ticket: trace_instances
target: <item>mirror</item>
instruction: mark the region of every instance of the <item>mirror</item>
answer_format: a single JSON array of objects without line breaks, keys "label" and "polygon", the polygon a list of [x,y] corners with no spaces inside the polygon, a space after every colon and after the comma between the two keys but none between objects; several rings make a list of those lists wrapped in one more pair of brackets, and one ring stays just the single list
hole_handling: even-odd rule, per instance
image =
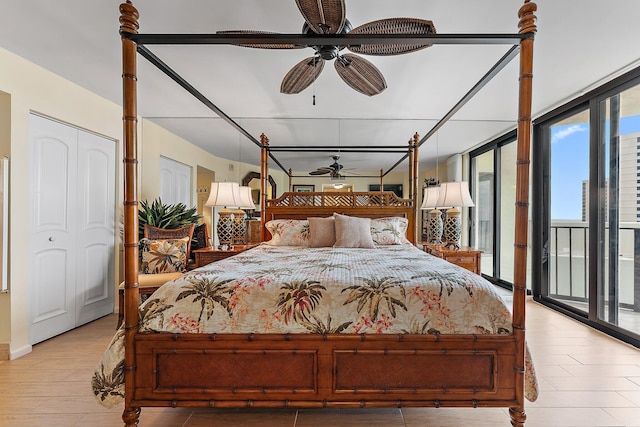
[{"label": "mirror", "polygon": [[[246,174],[242,181],[242,186],[249,186],[252,190],[252,195],[253,201],[256,207],[256,211],[253,212],[253,216],[257,216],[257,212],[260,212],[261,208],[260,204],[261,200],[260,195],[260,172],[251,171]],[[267,179],[268,180],[267,193],[267,198],[271,199],[277,196],[276,189],[276,185],[275,181],[270,174]]]}]

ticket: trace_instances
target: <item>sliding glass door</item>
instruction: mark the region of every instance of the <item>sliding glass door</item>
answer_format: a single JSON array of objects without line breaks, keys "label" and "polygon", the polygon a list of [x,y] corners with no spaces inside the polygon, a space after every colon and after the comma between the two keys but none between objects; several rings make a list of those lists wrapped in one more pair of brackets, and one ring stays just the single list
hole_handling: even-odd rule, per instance
[{"label": "sliding glass door", "polygon": [[534,283],[534,298],[621,339],[640,346],[640,68],[625,75],[534,121],[534,143],[540,145],[534,158],[534,178],[537,183],[534,199],[534,236],[536,240]]},{"label": "sliding glass door", "polygon": [[588,282],[588,262],[589,217],[588,205],[590,185],[589,176],[590,154],[590,130],[588,109],[582,108],[544,126],[544,140],[549,142],[550,157],[548,174],[550,215],[546,262],[545,264],[548,280],[546,291],[546,296],[583,312],[587,314],[589,297]]},{"label": "sliding glass door", "polygon": [[599,295],[597,309],[598,319],[631,331],[640,334],[640,86],[634,86],[601,100],[598,105],[599,131],[598,137],[601,156],[606,162],[601,168],[604,172],[605,178],[600,190],[606,195],[605,216],[600,226],[604,236],[603,248],[605,265],[602,284],[598,289]]}]

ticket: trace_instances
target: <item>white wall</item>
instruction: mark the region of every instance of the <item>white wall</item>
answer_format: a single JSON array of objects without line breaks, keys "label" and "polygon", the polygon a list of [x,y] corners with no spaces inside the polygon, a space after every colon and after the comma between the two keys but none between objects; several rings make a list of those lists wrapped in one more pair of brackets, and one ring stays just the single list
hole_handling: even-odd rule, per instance
[{"label": "white wall", "polygon": [[[34,111],[81,128],[87,129],[113,139],[120,140],[122,111],[120,107],[5,50],[0,49],[0,90],[10,97],[10,122],[1,124],[10,126],[10,138],[1,140],[0,154],[10,156],[10,234],[9,249],[10,253],[9,276],[10,293],[2,296],[2,311],[11,315],[9,324],[5,323],[6,314],[1,317],[3,321],[0,325],[0,336],[4,340],[9,339],[11,356],[15,357],[30,351],[29,338],[29,284],[31,279],[29,237],[29,186],[30,182],[29,157],[29,113]],[[121,181],[118,177],[118,200],[122,200]],[[117,175],[121,176],[121,157],[117,164],[120,169]]]},{"label": "white wall", "polygon": [[[17,357],[30,352],[29,337],[29,284],[31,278],[29,236],[29,183],[29,115],[32,111],[105,136],[118,141],[117,202],[121,212],[123,196],[122,179],[122,110],[121,106],[96,95],[4,49],[0,49],[0,136],[0,156],[10,157],[10,233],[9,250],[10,254],[9,275],[10,294],[0,294],[0,345],[9,342],[11,357]],[[157,198],[159,172],[158,161],[160,154],[191,166],[193,171],[192,202],[196,203],[196,173],[198,165],[213,170],[226,170],[231,161],[215,157],[147,120],[139,119],[138,155],[139,163],[138,195],[141,200]],[[280,191],[288,185],[284,172],[271,171]],[[116,246],[116,272],[120,271],[121,257],[120,244]],[[260,169],[250,165],[241,165],[244,171]]]}]

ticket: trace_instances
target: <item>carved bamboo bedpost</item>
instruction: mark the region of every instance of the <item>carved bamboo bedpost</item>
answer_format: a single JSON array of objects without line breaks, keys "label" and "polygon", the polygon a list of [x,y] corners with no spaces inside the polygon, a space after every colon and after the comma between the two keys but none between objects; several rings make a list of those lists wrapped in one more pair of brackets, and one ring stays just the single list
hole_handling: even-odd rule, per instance
[{"label": "carved bamboo bedpost", "polygon": [[383,169],[381,169],[380,172],[380,190],[381,192],[384,191],[383,178]]},{"label": "carved bamboo bedpost", "polygon": [[291,167],[288,171],[288,177],[289,183],[288,187],[289,187],[288,191],[290,192],[293,191],[292,188],[292,170]]},{"label": "carved bamboo bedpost", "polygon": [[532,92],[533,62],[533,36],[537,29],[535,24],[537,5],[529,0],[525,0],[525,4],[519,9],[519,34],[531,33],[532,37],[520,40],[519,112],[518,116],[517,145],[516,194],[515,222],[514,267],[513,330],[517,346],[516,379],[516,396],[518,405],[509,409],[512,427],[523,427],[526,419],[524,408],[525,346],[526,271],[527,261],[528,219],[529,193],[529,176],[531,133],[531,114]]},{"label": "carved bamboo bedpost", "polygon": [[262,146],[261,151],[261,174],[260,181],[261,195],[260,194],[261,201],[261,217],[260,240],[265,241],[265,233],[266,213],[267,195],[268,163],[268,150],[269,140],[263,132],[260,137]]},{"label": "carved bamboo bedpost", "polygon": [[139,329],[138,316],[139,291],[138,284],[138,216],[137,183],[137,68],[136,62],[137,44],[123,35],[128,34],[137,34],[139,26],[138,21],[139,13],[129,0],[120,5],[120,32],[122,41],[123,121],[124,207],[124,288],[125,310],[124,317],[125,339],[125,403],[122,418],[126,427],[134,427],[138,424],[140,408],[132,406],[135,387],[135,355],[134,338]]},{"label": "carved bamboo bedpost", "polygon": [[421,204],[420,195],[418,184],[418,176],[419,168],[418,170],[419,162],[418,153],[419,134],[416,132],[414,135],[412,144],[413,148],[413,166],[412,164],[413,172],[413,208],[415,221],[414,222],[415,225],[414,230],[414,243],[418,243],[418,236],[422,234],[418,232],[418,225],[419,223],[418,218],[419,208]]}]

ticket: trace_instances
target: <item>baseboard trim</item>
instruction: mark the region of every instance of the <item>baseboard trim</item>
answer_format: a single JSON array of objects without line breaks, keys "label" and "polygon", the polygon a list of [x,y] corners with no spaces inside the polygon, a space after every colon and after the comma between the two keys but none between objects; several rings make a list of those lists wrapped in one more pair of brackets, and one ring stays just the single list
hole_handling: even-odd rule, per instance
[{"label": "baseboard trim", "polygon": [[28,345],[16,351],[10,352],[9,358],[10,360],[14,360],[16,359],[32,352],[32,346]]}]

